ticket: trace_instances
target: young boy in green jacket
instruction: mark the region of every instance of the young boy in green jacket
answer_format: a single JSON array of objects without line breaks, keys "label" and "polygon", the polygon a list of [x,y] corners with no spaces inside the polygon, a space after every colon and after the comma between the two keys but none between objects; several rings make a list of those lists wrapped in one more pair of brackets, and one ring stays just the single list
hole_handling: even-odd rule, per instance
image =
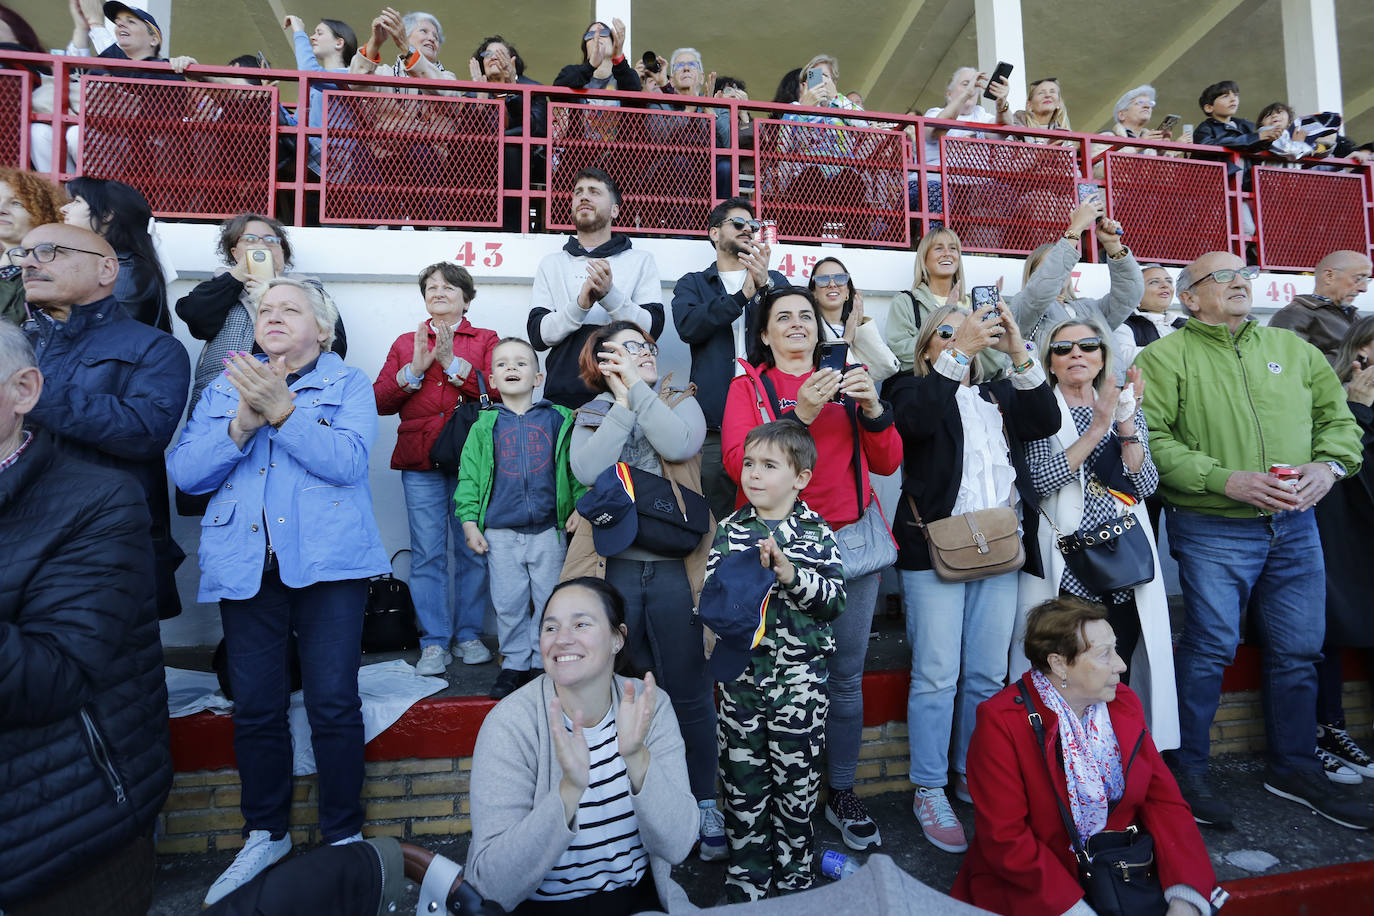
[{"label": "young boy in green jacket", "polygon": [[534,348],[524,339],[509,337],[500,341],[492,352],[491,386],[501,394],[501,403],[479,413],[462,451],[458,485],[453,498],[455,514],[462,522],[468,548],[487,559],[491,599],[496,612],[502,668],[488,696],[500,700],[539,673],[538,623],[549,595],[559,578],[566,549],[562,534],[584,489],[572,476],[569,459],[573,412],[532,395],[543,380]]}]

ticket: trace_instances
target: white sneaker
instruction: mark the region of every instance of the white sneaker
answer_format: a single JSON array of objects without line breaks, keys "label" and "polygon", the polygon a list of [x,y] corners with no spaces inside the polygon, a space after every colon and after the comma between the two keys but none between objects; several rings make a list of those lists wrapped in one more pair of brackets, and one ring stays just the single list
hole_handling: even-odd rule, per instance
[{"label": "white sneaker", "polygon": [[218,877],[208,890],[204,900],[206,906],[212,905],[244,885],[285,856],[292,847],[291,835],[287,833],[279,840],[272,840],[269,830],[254,830],[249,833],[247,841],[228,868]]},{"label": "white sneaker", "polygon": [[433,644],[424,647],[420,657],[416,664],[416,673],[422,675],[442,675],[452,660],[451,654],[440,645]]},{"label": "white sneaker", "polygon": [[364,838],[360,831],[350,836],[333,841],[329,844],[332,846],[342,846],[357,842],[363,842]]},{"label": "white sneaker", "polygon": [[457,643],[457,647],[461,654],[461,659],[465,665],[475,665],[487,663],[494,657],[490,651],[480,639],[472,639]]}]

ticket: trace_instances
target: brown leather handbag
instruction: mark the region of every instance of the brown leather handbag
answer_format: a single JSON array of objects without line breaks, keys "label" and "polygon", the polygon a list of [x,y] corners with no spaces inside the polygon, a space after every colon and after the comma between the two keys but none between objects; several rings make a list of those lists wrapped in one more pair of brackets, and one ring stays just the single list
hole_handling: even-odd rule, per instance
[{"label": "brown leather handbag", "polygon": [[928,523],[923,521],[913,498],[908,494],[905,498],[918,526],[927,540],[933,569],[939,578],[948,582],[970,582],[1020,570],[1025,563],[1025,552],[1016,511],[1008,506],[961,514]]}]

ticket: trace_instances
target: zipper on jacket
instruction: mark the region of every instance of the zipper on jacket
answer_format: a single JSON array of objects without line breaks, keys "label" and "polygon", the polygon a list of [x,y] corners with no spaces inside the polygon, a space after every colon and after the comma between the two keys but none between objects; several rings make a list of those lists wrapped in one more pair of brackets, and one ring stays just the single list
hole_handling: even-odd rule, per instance
[{"label": "zipper on jacket", "polygon": [[1237,356],[1248,403],[1255,421],[1259,450],[1260,466],[1267,471],[1267,462],[1265,458],[1265,449],[1262,429],[1248,380],[1248,375],[1238,343],[1233,336],[1231,343],[1233,350]]},{"label": "zipper on jacket", "polygon": [[90,744],[94,761],[98,768],[102,770],[114,793],[116,805],[124,805],[128,801],[122,782],[113,765],[108,748],[90,716],[84,706],[79,713]]}]

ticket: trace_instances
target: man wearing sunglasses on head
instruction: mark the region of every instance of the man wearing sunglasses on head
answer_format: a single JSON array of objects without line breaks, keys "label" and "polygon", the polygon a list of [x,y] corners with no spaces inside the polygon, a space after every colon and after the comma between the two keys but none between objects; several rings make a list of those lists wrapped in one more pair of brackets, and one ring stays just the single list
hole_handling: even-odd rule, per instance
[{"label": "man wearing sunglasses on head", "polygon": [[680,339],[689,345],[692,357],[691,380],[697,387],[696,397],[706,418],[707,432],[702,451],[702,475],[704,494],[717,518],[725,518],[734,511],[736,486],[724,471],[720,443],[720,431],[728,384],[741,371],[734,360],[745,357],[747,331],[754,308],[769,289],[790,285],[786,277],[768,268],[772,250],[762,240],[751,203],[737,196],[719,203],[708,215],[709,236],[716,253],[715,262],[702,271],[686,273],[676,283],[672,304],[673,319]]},{"label": "man wearing sunglasses on head", "polygon": [[1197,821],[1229,827],[1234,813],[1208,782],[1209,730],[1218,706],[1224,668],[1233,660],[1240,636],[1240,620],[1247,603],[1265,637],[1263,663],[1268,751],[1264,785],[1270,792],[1305,805],[1338,824],[1359,830],[1374,827],[1374,808],[1329,783],[1316,756],[1316,663],[1321,657],[1325,615],[1323,556],[1312,508],[1338,479],[1359,469],[1361,437],[1338,378],[1319,350],[1286,330],[1263,327],[1251,319],[1253,267],[1227,252],[1208,252],[1178,275],[1178,297],[1190,316],[1181,330],[1150,344],[1135,359],[1145,378],[1144,411],[1149,418],[1151,452],[1160,474],[1171,552],[1178,563],[1187,616],[1175,656],[1181,743],[1170,763]]}]

